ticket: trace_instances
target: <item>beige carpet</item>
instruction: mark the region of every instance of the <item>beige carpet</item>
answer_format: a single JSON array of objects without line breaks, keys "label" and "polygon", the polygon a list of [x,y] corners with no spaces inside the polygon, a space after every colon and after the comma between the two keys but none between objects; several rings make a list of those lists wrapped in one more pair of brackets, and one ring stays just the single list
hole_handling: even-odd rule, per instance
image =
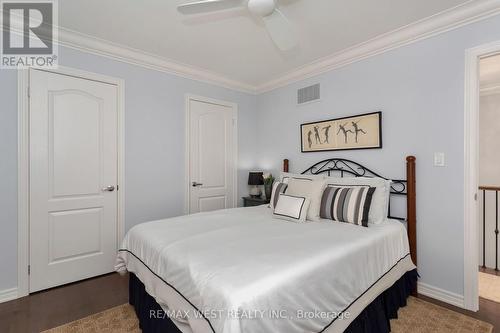
[{"label": "beige carpet", "polygon": [[499,303],[500,303],[500,276],[497,276],[490,274],[479,272],[479,296],[486,299]]},{"label": "beige carpet", "polygon": [[[391,321],[392,333],[432,333],[436,332],[451,333],[491,333],[493,329],[492,325],[430,303],[424,301],[416,298],[410,297],[408,306],[399,310],[399,319]],[[125,304],[102,312],[44,332],[45,333],[88,333],[92,332],[109,333],[117,333],[128,332],[139,333],[138,323],[133,309],[129,304]]]}]

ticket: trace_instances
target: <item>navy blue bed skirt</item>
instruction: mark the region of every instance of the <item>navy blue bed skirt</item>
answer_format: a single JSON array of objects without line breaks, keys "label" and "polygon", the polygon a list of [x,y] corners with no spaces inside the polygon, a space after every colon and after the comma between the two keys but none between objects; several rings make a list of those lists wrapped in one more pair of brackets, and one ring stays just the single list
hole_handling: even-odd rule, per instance
[{"label": "navy blue bed skirt", "polygon": [[[406,273],[388,289],[379,296],[368,306],[363,311],[351,324],[345,332],[350,333],[388,333],[391,331],[390,326],[390,319],[396,319],[398,308],[406,306],[408,297],[415,289],[418,277],[418,271],[414,270]],[[143,284],[135,275],[131,273],[129,283],[129,302],[135,309],[143,333],[182,333],[168,317],[158,318],[151,317],[152,311],[156,313],[163,311],[154,298],[147,293]]]}]

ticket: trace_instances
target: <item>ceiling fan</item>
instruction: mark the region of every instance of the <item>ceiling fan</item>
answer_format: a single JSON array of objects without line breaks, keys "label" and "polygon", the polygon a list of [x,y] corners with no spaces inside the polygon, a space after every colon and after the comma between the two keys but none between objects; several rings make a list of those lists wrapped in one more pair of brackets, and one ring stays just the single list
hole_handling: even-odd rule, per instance
[{"label": "ceiling fan", "polygon": [[199,14],[228,9],[242,7],[246,7],[254,15],[262,19],[271,38],[280,50],[285,51],[292,49],[298,45],[298,41],[295,35],[291,24],[289,21],[278,8],[275,0],[205,0],[179,5],[177,8],[180,13],[187,15]]}]

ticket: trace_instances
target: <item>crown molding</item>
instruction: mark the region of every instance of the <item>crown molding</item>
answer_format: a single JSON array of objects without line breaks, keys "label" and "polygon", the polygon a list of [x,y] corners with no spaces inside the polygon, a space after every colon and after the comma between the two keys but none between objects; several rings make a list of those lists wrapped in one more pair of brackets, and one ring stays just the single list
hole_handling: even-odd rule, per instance
[{"label": "crown molding", "polygon": [[278,88],[340,68],[367,58],[387,52],[415,42],[435,36],[496,15],[500,13],[500,0],[470,0],[465,3],[374,38],[297,68],[279,77],[257,86],[236,80],[208,70],[185,64],[157,55],[81,33],[62,27],[58,28],[58,44],[66,47],[130,64],[234,90],[255,95],[271,91]]},{"label": "crown molding", "polygon": [[282,76],[257,87],[256,88],[257,94],[268,92],[308,78],[311,78],[329,71],[340,68],[361,60],[390,51],[415,42],[435,36],[490,17],[500,14],[500,0],[471,0],[465,3],[387,33],[378,36],[372,39],[295,69]]},{"label": "crown molding", "polygon": [[[214,85],[249,94],[256,94],[255,86],[234,80],[208,70],[185,64],[156,55],[96,37],[78,32],[74,31],[70,29],[58,26],[56,27],[57,35],[56,42],[58,45],[96,55],[149,69],[166,73]],[[14,15],[10,18],[19,21],[18,25],[22,26],[22,17]],[[12,30],[12,32],[22,35],[24,31],[16,30]],[[0,31],[3,31],[3,24],[0,24]]]},{"label": "crown molding", "polygon": [[256,94],[256,90],[254,86],[228,78],[216,73],[190,65],[185,64],[129,47],[67,29],[59,26],[59,37],[58,44],[66,47],[109,58],[130,64],[194,80],[203,82],[246,93],[252,94]]}]

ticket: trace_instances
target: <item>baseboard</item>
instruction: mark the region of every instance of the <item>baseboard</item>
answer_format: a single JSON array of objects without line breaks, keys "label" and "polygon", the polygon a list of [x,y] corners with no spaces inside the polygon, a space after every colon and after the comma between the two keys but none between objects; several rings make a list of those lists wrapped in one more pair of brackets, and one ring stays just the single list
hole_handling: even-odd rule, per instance
[{"label": "baseboard", "polygon": [[1,303],[16,299],[18,298],[18,295],[17,288],[12,288],[10,289],[0,290],[0,303]]},{"label": "baseboard", "polygon": [[465,308],[463,295],[456,294],[424,283],[418,282],[418,293],[425,296],[444,302],[448,304],[462,308]]}]

